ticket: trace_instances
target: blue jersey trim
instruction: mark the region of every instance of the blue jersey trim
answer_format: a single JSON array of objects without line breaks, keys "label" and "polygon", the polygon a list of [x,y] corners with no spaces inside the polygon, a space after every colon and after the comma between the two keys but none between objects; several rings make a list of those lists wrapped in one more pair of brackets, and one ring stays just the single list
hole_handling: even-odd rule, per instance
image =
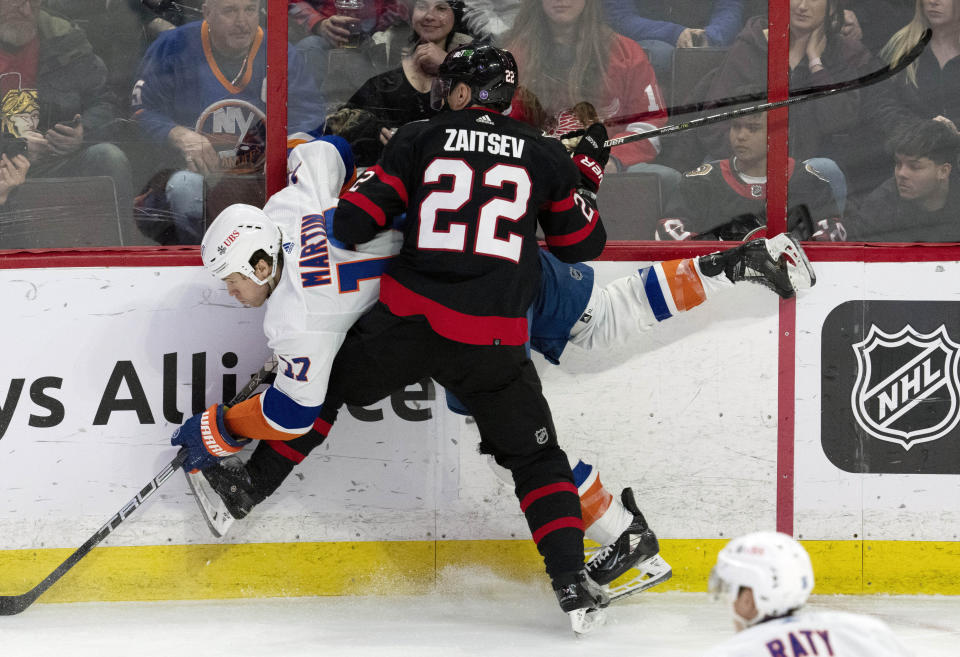
[{"label": "blue jersey trim", "polygon": [[644,290],[651,307],[657,320],[662,321],[672,316],[661,289],[659,279],[653,266],[639,270],[640,275],[644,285]]},{"label": "blue jersey trim", "polygon": [[318,416],[321,406],[303,406],[294,401],[281,391],[271,386],[262,396],[262,408],[265,417],[275,424],[285,429],[301,429],[305,427],[310,427]]}]

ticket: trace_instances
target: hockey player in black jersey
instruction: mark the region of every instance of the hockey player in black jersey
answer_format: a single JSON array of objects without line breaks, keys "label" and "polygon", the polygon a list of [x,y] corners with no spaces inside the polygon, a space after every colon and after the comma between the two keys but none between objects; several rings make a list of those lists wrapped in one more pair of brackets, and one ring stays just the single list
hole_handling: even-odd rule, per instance
[{"label": "hockey player in black jersey", "polygon": [[[636,528],[632,523],[616,542],[615,550],[613,545],[591,560],[591,564],[586,568],[592,575],[591,565],[597,570],[598,576],[603,575],[608,579],[615,578],[619,572],[621,572],[642,557],[648,557],[656,554],[656,540],[643,522],[642,515],[635,509],[633,504],[627,504],[631,513],[635,523],[639,523]],[[760,242],[749,245],[750,247],[759,247],[759,251],[755,248],[749,253],[756,251],[761,254],[755,258],[752,256],[744,258],[738,254],[742,249],[738,249],[722,254],[717,254],[703,257],[699,268],[708,267],[713,267],[715,263],[712,261],[717,260],[719,269],[716,271],[711,270],[708,272],[705,268],[704,272],[706,276],[718,276],[724,279],[727,285],[740,280],[754,280],[750,277],[755,274],[761,277],[756,280],[766,281],[765,284],[772,285],[773,278],[784,275],[783,272],[777,272],[771,271],[762,275],[755,273],[751,274],[750,266],[757,267],[761,267],[763,262],[770,259],[766,252],[770,249],[769,245],[765,248],[760,240]],[[652,293],[654,298],[647,298],[646,303],[641,299],[637,299],[641,307],[649,305],[659,321],[670,314],[663,316],[655,309],[660,307],[655,303],[655,299],[662,297],[662,293],[658,294],[654,294],[650,291],[659,289],[672,290],[675,296],[674,285],[660,280],[665,275],[668,279],[672,275],[677,275],[684,271],[683,276],[691,279],[691,283],[694,279],[699,280],[699,275],[690,269],[698,267],[690,261],[691,267],[682,266],[675,268],[676,271],[665,266],[664,271],[660,272],[648,272],[642,277],[647,282],[640,287],[646,291],[639,294],[640,297],[649,297]],[[596,160],[602,158],[602,152],[598,153],[598,158],[590,158],[596,151],[598,143],[603,143],[602,135],[593,134],[590,139],[586,140],[586,148],[575,154],[575,161],[582,166],[581,171],[584,172],[584,176],[580,181],[589,188],[596,189],[596,186],[599,182],[599,176],[602,175],[602,166],[599,165]],[[286,466],[270,487],[265,491],[258,491],[257,497],[242,505],[242,512],[236,517],[243,517],[252,505],[256,503],[271,492],[280,482],[283,478],[292,468],[293,461],[285,465]],[[570,308],[576,307],[576,309],[570,317],[557,318],[555,323],[568,327],[572,323],[576,322],[581,313],[580,310],[582,305],[571,301]],[[245,488],[241,477],[231,483],[226,480],[222,483],[231,484],[222,490],[215,485],[214,487],[219,495],[225,495],[229,491],[238,495],[240,492],[239,488]],[[298,450],[306,452],[310,449],[302,450],[301,442],[306,441],[311,443],[308,447],[312,447],[323,437],[316,435],[311,435],[317,432],[311,432],[311,433],[296,440]],[[641,538],[646,536],[648,533],[654,546],[641,546],[633,547],[634,538]],[[794,287],[793,282],[793,277],[791,274],[791,284],[784,283],[785,287],[776,289],[782,296],[790,296]],[[742,260],[747,263],[747,269],[741,270],[734,268],[727,273],[723,273],[727,268],[727,260],[731,268]],[[255,455],[266,454],[274,454],[268,449],[262,449],[258,448]],[[471,137],[475,144],[483,141],[488,143],[495,140],[488,140],[477,137]],[[677,311],[686,310],[685,306],[675,299],[677,306]],[[588,296],[593,283],[588,283],[586,288]],[[708,285],[704,281],[703,286],[712,290],[714,288]],[[631,557],[629,562],[624,561],[628,553]],[[555,345],[551,345],[550,353],[554,353]],[[332,407],[332,404],[325,403],[325,412],[328,407]],[[602,569],[608,567],[611,569],[609,573]],[[642,551],[633,555],[634,549]],[[666,575],[669,576],[669,567],[667,566]],[[586,303],[588,299],[584,298],[580,301]],[[660,281],[651,287],[653,281]],[[510,143],[500,139],[500,143]],[[656,582],[649,581],[645,584],[651,584]],[[632,313],[628,312],[626,316],[632,316]],[[641,590],[647,586],[644,586],[635,590]],[[293,442],[291,442],[289,447],[293,448]],[[644,270],[641,270],[640,274],[644,275]],[[624,541],[626,541],[622,547],[620,543]],[[586,189],[583,194],[589,194]],[[302,457],[296,459],[297,463]],[[750,264],[755,259],[756,263]],[[544,348],[541,344],[540,351]],[[669,297],[671,292],[666,293]],[[632,495],[629,500],[632,502]],[[652,549],[652,552],[645,552]],[[773,255],[775,260],[777,255]],[[566,304],[561,304],[561,306],[566,306]],[[771,264],[775,261],[770,260]],[[704,261],[710,261],[708,264]],[[224,470],[225,473],[230,470]],[[744,250],[744,254],[748,253]],[[559,356],[559,352],[555,353]]]},{"label": "hockey player in black jersey", "polygon": [[[481,435],[481,447],[513,474],[516,493],[561,606],[577,632],[591,631],[599,622],[608,597],[588,576],[583,566],[583,529],[579,498],[567,457],[560,447],[534,365],[525,352],[528,331],[526,315],[539,287],[537,227],[541,226],[549,249],[560,259],[571,263],[600,256],[606,237],[592,193],[585,190],[583,176],[558,142],[500,113],[508,107],[517,84],[517,68],[511,53],[488,46],[464,46],[451,52],[440,67],[436,94],[450,109],[429,120],[403,125],[388,143],[378,164],[365,172],[340,201],[334,217],[334,238],[349,244],[366,242],[389,225],[388,218],[407,212],[402,248],[381,278],[380,303],[354,324],[334,363],[324,408],[372,404],[395,390],[429,376],[455,394],[475,418]],[[586,142],[578,162],[587,172],[587,188],[606,162],[600,125],[599,132]]]}]

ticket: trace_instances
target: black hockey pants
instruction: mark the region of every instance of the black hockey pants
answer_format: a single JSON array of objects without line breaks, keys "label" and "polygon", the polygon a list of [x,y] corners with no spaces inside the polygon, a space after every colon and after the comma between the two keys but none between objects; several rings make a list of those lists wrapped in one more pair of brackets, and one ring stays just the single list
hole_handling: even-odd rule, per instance
[{"label": "black hockey pants", "polygon": [[334,362],[322,415],[328,418],[344,404],[364,406],[373,404],[391,393],[428,376],[455,394],[475,418],[481,435],[481,449],[513,473],[515,491],[549,575],[553,578],[580,570],[583,565],[583,530],[579,497],[565,453],[559,447],[548,405],[542,394],[539,377],[523,346],[478,346],[451,341],[435,333],[423,317],[402,318],[394,315],[379,303],[351,328]]}]

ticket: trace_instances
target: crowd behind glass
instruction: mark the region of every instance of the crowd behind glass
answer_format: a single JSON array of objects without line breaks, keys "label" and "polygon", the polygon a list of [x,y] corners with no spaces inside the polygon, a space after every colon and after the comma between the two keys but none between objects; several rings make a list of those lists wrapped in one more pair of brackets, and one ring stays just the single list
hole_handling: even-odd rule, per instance
[{"label": "crowd behind glass", "polygon": [[[266,40],[264,0],[0,0],[0,248],[196,244],[217,213],[230,202],[263,203]],[[322,133],[342,135],[352,143],[359,167],[371,165],[397,126],[434,115],[429,89],[446,52],[463,43],[484,42],[510,49],[519,63],[520,85],[508,113],[564,141],[591,122],[602,120],[611,137],[640,133],[692,118],[730,97],[749,96],[748,105],[765,100],[768,45],[766,0],[290,0],[288,18],[288,144]],[[955,173],[960,145],[960,0],[782,0],[789,5],[789,82],[791,91],[854,79],[898,62],[930,28],[931,42],[913,64],[885,82],[792,107],[789,120],[788,227],[804,240],[960,242],[960,186]],[[613,148],[599,202],[611,238],[641,240],[742,239],[766,224],[767,123],[762,113],[660,138],[638,140]]]}]

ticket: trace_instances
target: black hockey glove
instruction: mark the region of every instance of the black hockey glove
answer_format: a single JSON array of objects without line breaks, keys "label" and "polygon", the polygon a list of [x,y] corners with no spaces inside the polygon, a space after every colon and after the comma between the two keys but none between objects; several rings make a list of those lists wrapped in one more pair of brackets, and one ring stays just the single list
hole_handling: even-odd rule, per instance
[{"label": "black hockey glove", "polygon": [[573,160],[580,172],[582,185],[594,193],[597,192],[602,181],[605,167],[610,157],[610,148],[603,146],[608,137],[607,132],[603,124],[598,122],[587,127],[582,138],[573,153]]}]

